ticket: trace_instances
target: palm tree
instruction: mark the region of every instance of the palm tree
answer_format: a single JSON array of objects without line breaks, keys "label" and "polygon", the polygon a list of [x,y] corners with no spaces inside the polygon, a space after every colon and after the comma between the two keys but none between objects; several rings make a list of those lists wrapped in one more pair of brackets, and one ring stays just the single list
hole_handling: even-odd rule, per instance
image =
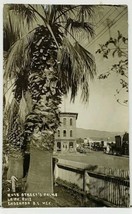
[{"label": "palm tree", "polygon": [[[47,183],[53,179],[47,179],[45,174],[44,163],[50,166],[49,161],[46,161],[46,157],[50,158],[53,148],[54,134],[60,122],[59,119],[59,106],[62,101],[62,96],[70,92],[71,92],[71,101],[74,101],[79,88],[81,88],[82,94],[82,101],[87,102],[89,95],[89,80],[94,78],[95,73],[95,63],[93,55],[89,51],[85,49],[79,41],[79,35],[85,35],[87,40],[90,37],[94,36],[93,26],[91,23],[91,17],[93,17],[95,7],[86,5],[81,6],[77,5],[29,5],[13,4],[11,5],[5,5],[4,10],[6,17],[4,24],[4,49],[7,53],[5,64],[6,64],[5,68],[4,79],[13,81],[12,87],[13,95],[12,101],[9,105],[13,111],[10,116],[11,120],[9,140],[10,144],[10,149],[12,154],[16,151],[28,150],[27,149],[30,145],[30,164],[27,182],[27,190],[31,192],[32,191],[43,192],[47,191],[52,192],[52,187],[46,188]],[[48,173],[51,178],[51,169]]]}]

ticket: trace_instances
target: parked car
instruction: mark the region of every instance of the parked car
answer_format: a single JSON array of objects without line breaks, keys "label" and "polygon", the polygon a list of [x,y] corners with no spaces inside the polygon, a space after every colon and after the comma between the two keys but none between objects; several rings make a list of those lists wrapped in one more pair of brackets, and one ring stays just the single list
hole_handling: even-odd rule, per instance
[{"label": "parked car", "polygon": [[87,152],[85,148],[80,147],[80,149],[78,146],[77,151],[77,152],[81,153],[86,154],[86,152]]}]

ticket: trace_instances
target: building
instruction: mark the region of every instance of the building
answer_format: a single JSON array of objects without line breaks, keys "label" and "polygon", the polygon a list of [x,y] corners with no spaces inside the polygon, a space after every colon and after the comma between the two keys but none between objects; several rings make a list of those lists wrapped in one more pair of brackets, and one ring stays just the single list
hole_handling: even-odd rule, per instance
[{"label": "building", "polygon": [[66,112],[62,112],[61,114],[60,112],[60,121],[61,123],[57,130],[55,134],[55,141],[54,152],[75,152],[76,150],[76,122],[78,115],[77,113]]},{"label": "building", "polygon": [[95,141],[89,138],[84,138],[84,147],[86,145],[87,146],[91,149],[94,142]]}]

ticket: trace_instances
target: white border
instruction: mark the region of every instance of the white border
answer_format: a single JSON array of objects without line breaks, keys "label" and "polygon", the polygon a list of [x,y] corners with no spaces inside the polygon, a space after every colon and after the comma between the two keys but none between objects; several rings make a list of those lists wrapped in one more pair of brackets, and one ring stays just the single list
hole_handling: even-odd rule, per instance
[{"label": "white border", "polygon": [[[3,82],[2,78],[3,74],[3,68],[2,64],[3,56],[2,50],[3,52],[3,4],[10,3],[18,3],[45,4],[108,4],[112,4],[116,5],[120,4],[124,4],[128,5],[128,15],[129,13],[128,19],[129,27],[128,25],[129,39],[129,124],[130,144],[130,154],[132,154],[132,102],[132,38],[132,7],[132,0],[99,0],[101,1],[95,0],[64,0],[37,0],[39,1],[33,0],[2,0],[0,6],[0,30],[1,34],[0,38],[0,60],[0,69],[1,73],[0,80],[0,101],[2,107],[2,100]],[[76,214],[83,212],[84,213],[88,212],[97,213],[107,212],[110,214],[114,212],[122,214],[126,213],[130,213],[132,210],[128,208],[120,208],[122,209],[114,208],[60,208],[34,208],[36,209],[30,208],[22,208],[16,209],[18,208],[12,209],[6,209],[0,208],[0,213],[7,214],[8,212],[14,214],[19,212],[20,214],[24,212],[25,214],[30,212],[30,213],[34,214],[35,213],[43,213],[47,214],[48,213],[52,213],[52,212],[56,214],[61,213],[65,213],[70,212],[70,214],[75,210]],[[1,107],[0,109],[0,145],[1,147],[0,154],[2,154],[2,124],[3,112]],[[130,155],[130,167],[131,183],[132,181],[132,175],[131,171],[132,167],[132,155]],[[132,204],[132,187],[131,189],[131,206]],[[0,163],[0,171],[2,171],[2,168]],[[2,183],[1,181],[0,179],[0,183]]]}]

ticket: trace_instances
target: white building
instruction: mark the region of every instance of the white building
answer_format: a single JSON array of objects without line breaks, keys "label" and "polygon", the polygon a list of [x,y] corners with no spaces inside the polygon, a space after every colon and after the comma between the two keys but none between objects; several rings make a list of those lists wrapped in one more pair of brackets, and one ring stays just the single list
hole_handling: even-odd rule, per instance
[{"label": "white building", "polygon": [[60,120],[61,124],[58,128],[55,134],[55,141],[54,152],[75,152],[76,150],[76,122],[78,115],[77,113],[66,112],[62,112],[61,114],[60,112]]}]

